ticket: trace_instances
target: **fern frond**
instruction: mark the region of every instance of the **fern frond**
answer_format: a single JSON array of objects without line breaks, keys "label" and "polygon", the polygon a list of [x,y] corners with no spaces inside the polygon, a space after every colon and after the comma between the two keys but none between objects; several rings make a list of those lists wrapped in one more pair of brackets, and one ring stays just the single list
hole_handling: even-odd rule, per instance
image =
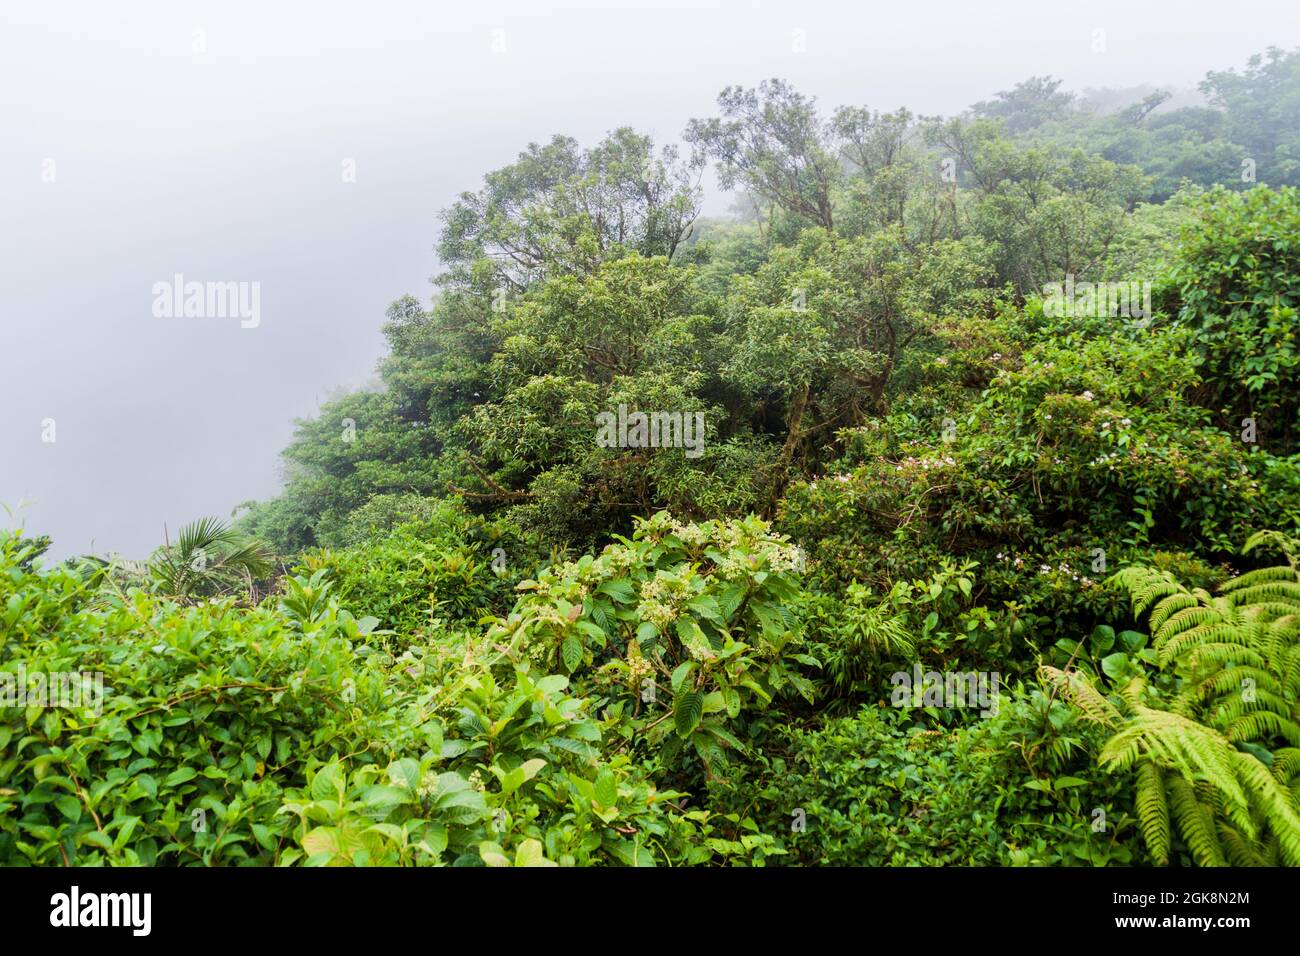
[{"label": "fern frond", "polygon": [[1282,692],[1292,699],[1300,697],[1300,645],[1281,654],[1274,655],[1279,675]]},{"label": "fern frond", "polygon": [[1275,677],[1263,666],[1262,661],[1256,666],[1236,666],[1210,670],[1209,675],[1197,683],[1189,685],[1184,691],[1207,703],[1226,694],[1238,694],[1244,690],[1244,681],[1249,680],[1254,681],[1254,688],[1265,690],[1272,694],[1281,695],[1282,687]]},{"label": "fern frond", "polygon": [[1186,592],[1179,592],[1161,600],[1152,610],[1148,620],[1148,626],[1151,632],[1158,632],[1171,617],[1182,611],[1200,607],[1200,601],[1194,596]]},{"label": "fern frond", "polygon": [[1038,672],[1039,681],[1055,688],[1062,698],[1074,705],[1087,720],[1108,727],[1113,727],[1119,723],[1121,716],[1117,708],[1085,677],[1077,672],[1069,672],[1047,665],[1040,665]]},{"label": "fern frond", "polygon": [[1151,618],[1149,625],[1152,632],[1152,644],[1158,648],[1164,645],[1173,637],[1197,626],[1222,621],[1222,616],[1216,609],[1197,604],[1173,614],[1158,627],[1155,623],[1155,614]]},{"label": "fern frond", "polygon": [[1264,613],[1251,618],[1258,628],[1258,644],[1264,656],[1283,661],[1292,648],[1300,648],[1300,618],[1293,614],[1285,614],[1280,617],[1271,618]]},{"label": "fern frond", "polygon": [[1274,602],[1287,605],[1293,609],[1300,609],[1300,583],[1293,579],[1286,581],[1270,581],[1243,588],[1229,593],[1236,605],[1258,604],[1265,602]]},{"label": "fern frond", "polygon": [[[1188,652],[1185,659],[1181,662],[1188,672],[1199,675],[1218,668],[1253,668],[1259,670],[1267,670],[1268,663],[1265,657],[1245,643],[1208,643],[1196,647]],[[1249,640],[1245,635],[1236,634],[1242,641]]]},{"label": "fern frond", "polygon": [[1136,809],[1144,841],[1152,857],[1159,866],[1167,865],[1171,846],[1169,807],[1161,771],[1154,763],[1144,762],[1138,766],[1136,785]]},{"label": "fern frond", "polygon": [[1140,756],[1144,756],[1165,768],[1178,771],[1190,780],[1204,780],[1238,806],[1245,805],[1246,799],[1233,772],[1233,759],[1237,752],[1224,737],[1213,729],[1181,715],[1144,707],[1104,744],[1099,757],[1099,765],[1125,769]]},{"label": "fern frond", "polygon": [[1300,748],[1286,747],[1273,752],[1274,761],[1272,771],[1276,779],[1283,784],[1289,784],[1292,779],[1300,775]]},{"label": "fern frond", "polygon": [[1118,571],[1109,578],[1107,583],[1121,588],[1129,593],[1134,605],[1135,612],[1139,615],[1143,613],[1158,600],[1179,593],[1190,593],[1169,572],[1143,566],[1131,566]]},{"label": "fern frond", "polygon": [[1293,567],[1296,563],[1296,556],[1300,551],[1300,541],[1282,532],[1271,530],[1261,530],[1249,536],[1242,549],[1242,554],[1247,554],[1254,550],[1262,548],[1272,548],[1283,553]]},{"label": "fern frond", "polygon": [[1300,627],[1300,617],[1297,617],[1297,607],[1285,602],[1264,602],[1242,606],[1241,611],[1242,617],[1247,620],[1268,623],[1283,621],[1282,629]]},{"label": "fern frond", "polygon": [[1224,731],[1228,739],[1234,742],[1266,741],[1275,737],[1283,737],[1291,746],[1300,746],[1300,725],[1268,709],[1260,709],[1241,715],[1226,724]]},{"label": "fern frond", "polygon": [[1198,801],[1190,784],[1178,774],[1170,774],[1166,782],[1172,818],[1198,865],[1210,867],[1227,865],[1211,812]]},{"label": "fern frond", "polygon": [[1240,645],[1248,648],[1252,642],[1252,632],[1250,626],[1234,622],[1223,622],[1219,623],[1199,625],[1176,635],[1161,645],[1156,646],[1159,667],[1163,668],[1176,658],[1203,644]]},{"label": "fern frond", "polygon": [[[1206,717],[1207,722],[1224,732],[1232,740],[1237,740],[1236,732],[1229,732],[1229,728],[1234,727],[1251,716],[1265,713],[1270,714],[1272,719],[1268,719],[1251,726],[1242,727],[1238,732],[1245,734],[1253,730],[1265,729],[1262,737],[1240,737],[1244,741],[1254,741],[1265,744],[1271,743],[1274,736],[1288,736],[1289,732],[1285,725],[1291,722],[1288,703],[1273,694],[1258,691],[1248,697],[1237,693],[1229,693],[1215,700]],[[1276,725],[1273,720],[1281,723]]]},{"label": "fern frond", "polygon": [[1249,571],[1235,577],[1224,583],[1219,590],[1223,593],[1229,593],[1260,584],[1276,581],[1296,581],[1296,573],[1294,569],[1288,566],[1272,566]]},{"label": "fern frond", "polygon": [[1300,865],[1300,815],[1297,811],[1288,792],[1279,785],[1267,767],[1255,757],[1247,753],[1237,752],[1234,759],[1236,772],[1246,784],[1252,804],[1268,822],[1278,841],[1282,858],[1288,866]]},{"label": "fern frond", "polygon": [[1217,831],[1228,865],[1244,867],[1260,867],[1268,865],[1263,854],[1230,825],[1224,821],[1217,821]]}]

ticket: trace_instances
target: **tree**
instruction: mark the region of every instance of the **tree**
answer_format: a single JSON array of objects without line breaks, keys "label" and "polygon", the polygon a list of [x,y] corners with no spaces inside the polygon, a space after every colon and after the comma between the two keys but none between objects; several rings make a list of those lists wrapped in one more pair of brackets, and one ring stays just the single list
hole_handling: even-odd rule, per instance
[{"label": "tree", "polygon": [[1224,111],[1224,134],[1227,139],[1242,146],[1245,158],[1254,160],[1258,167],[1260,180],[1276,185],[1300,185],[1300,49],[1287,52],[1273,46],[1265,54],[1252,56],[1244,73],[1233,70],[1209,72],[1199,87],[1212,104]]},{"label": "tree", "polygon": [[722,188],[730,189],[739,184],[796,217],[829,230],[833,228],[832,189],[842,176],[837,152],[832,141],[832,129],[819,117],[813,99],[802,96],[782,79],[764,80],[756,90],[729,86],[717,97],[721,118],[692,119],[684,136],[700,153],[717,160]]},{"label": "tree", "polygon": [[1003,91],[996,94],[993,100],[976,103],[971,110],[976,116],[1002,119],[1007,131],[1014,135],[1033,129],[1049,121],[1060,119],[1075,107],[1075,97],[1074,93],[1058,91],[1062,80],[1048,77],[1032,77],[1015,85],[1011,91]]},{"label": "tree", "polygon": [[169,597],[181,599],[191,599],[225,593],[243,587],[250,589],[254,580],[271,573],[273,556],[267,548],[258,542],[248,539],[218,519],[204,518],[181,527],[175,544],[168,543],[151,557],[148,564],[148,571],[156,591]]},{"label": "tree", "polygon": [[491,295],[498,287],[518,291],[550,275],[591,273],[603,260],[630,252],[671,257],[690,233],[701,203],[697,162],[681,160],[675,147],[665,147],[656,154],[651,138],[620,127],[593,148],[583,151],[572,138],[556,135],[547,146],[530,145],[514,164],[487,174],[483,190],[465,193],[442,215],[443,226],[437,251],[448,271],[438,278],[445,286],[472,286]]}]

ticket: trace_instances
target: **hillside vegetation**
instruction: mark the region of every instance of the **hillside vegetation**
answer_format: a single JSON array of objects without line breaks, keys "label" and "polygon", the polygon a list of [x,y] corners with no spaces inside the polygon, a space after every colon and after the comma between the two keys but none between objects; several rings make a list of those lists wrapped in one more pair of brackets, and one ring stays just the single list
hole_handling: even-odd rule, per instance
[{"label": "hillside vegetation", "polygon": [[[661,147],[628,127],[586,146],[564,136],[530,146],[443,213],[433,304],[405,296],[388,308],[381,388],[344,395],[296,427],[281,497],[249,506],[233,527],[205,518],[140,565],[94,557],[49,565],[44,540],[0,531],[0,694],[27,693],[0,711],[0,864],[229,865],[1299,865],[1300,846],[1300,52],[1270,51],[1242,69],[1207,74],[1201,106],[1166,109],[1161,92],[1103,110],[1038,77],[950,119],[816,103],[781,80],[723,90],[714,116],[690,120],[682,147]],[[32,675],[100,674],[72,706],[34,700]],[[700,175],[709,163],[739,198],[733,217],[701,218]]]}]

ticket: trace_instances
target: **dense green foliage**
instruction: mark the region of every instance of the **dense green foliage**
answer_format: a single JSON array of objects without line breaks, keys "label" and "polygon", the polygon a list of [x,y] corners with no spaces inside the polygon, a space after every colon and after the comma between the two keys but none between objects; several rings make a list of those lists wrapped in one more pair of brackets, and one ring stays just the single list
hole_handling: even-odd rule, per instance
[{"label": "dense green foliage", "polygon": [[[251,505],[234,530],[208,519],[185,528],[144,564],[89,559],[48,566],[44,540],[0,535],[0,690],[29,689],[31,675],[100,674],[102,695],[0,708],[0,863],[626,865],[1294,865],[1300,862],[1300,357],[1300,54],[1271,51],[1240,72],[1210,73],[1202,106],[1165,109],[1163,95],[1079,99],[1038,77],[948,120],[846,106],[827,114],[783,81],[722,91],[717,115],[688,124],[689,157],[624,127],[588,149],[565,137],[530,147],[443,213],[437,297],[428,308],[408,296],[389,308],[381,389],[343,396],[297,427],[282,496]],[[731,220],[700,219],[699,171],[711,160],[747,210]]]}]

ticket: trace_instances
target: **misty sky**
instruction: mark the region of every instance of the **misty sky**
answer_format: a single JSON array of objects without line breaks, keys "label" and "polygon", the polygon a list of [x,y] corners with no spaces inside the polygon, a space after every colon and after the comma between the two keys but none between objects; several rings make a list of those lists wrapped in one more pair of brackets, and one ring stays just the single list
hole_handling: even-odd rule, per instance
[{"label": "misty sky", "polygon": [[[1240,68],[1251,53],[1300,44],[1294,1],[1052,4],[1033,2],[564,3],[264,2],[0,2],[0,503],[20,511],[28,532],[53,535],[55,557],[94,550],[143,557],[162,540],[163,528],[275,494],[293,417],[310,415],[332,390],[369,381],[383,345],[380,328],[386,304],[404,293],[430,298],[438,212],[527,145],[563,131],[588,144],[621,124],[675,142],[690,117],[710,115],[722,86],[784,76],[827,108],[846,103],[950,114],[1034,74],[1054,74],[1069,88],[1196,84],[1207,69]],[[260,282],[260,325],[242,329],[237,319],[173,320],[154,317],[152,288],[179,273],[196,281]],[[55,442],[41,441],[46,419],[55,420]],[[1094,30],[1105,30],[1105,52],[1093,52]],[[356,182],[342,181],[346,159],[355,161]],[[794,30],[804,30],[806,51],[795,52]]]}]

